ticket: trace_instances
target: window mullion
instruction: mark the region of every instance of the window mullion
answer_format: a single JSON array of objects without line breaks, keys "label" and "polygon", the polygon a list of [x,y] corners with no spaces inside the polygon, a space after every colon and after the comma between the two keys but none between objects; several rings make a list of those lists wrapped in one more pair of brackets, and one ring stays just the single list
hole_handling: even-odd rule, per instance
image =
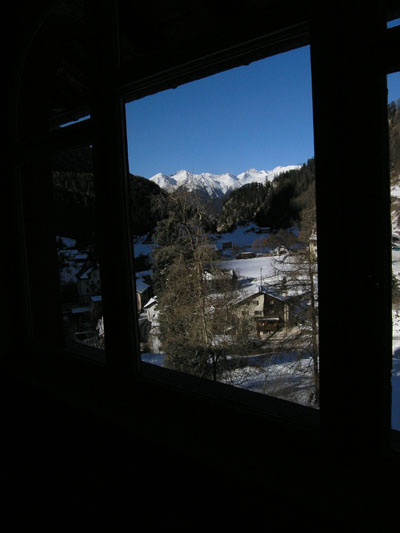
[{"label": "window mullion", "polygon": [[[386,112],[385,78],[378,52],[384,28],[384,20],[378,4],[372,3],[364,7],[362,20],[356,8],[333,6],[330,14],[322,9],[320,20],[315,21],[311,44],[313,84],[317,205],[319,209],[318,230],[321,378],[321,421],[325,442],[332,451],[355,449],[368,453],[387,446],[388,436],[390,375],[387,364],[391,355],[390,338],[390,223],[388,214],[389,182],[387,163],[386,126],[384,119]],[[333,22],[328,26],[321,22],[328,18]]]},{"label": "window mullion", "polygon": [[115,2],[95,2],[91,11],[92,28],[94,33],[94,39],[92,83],[92,113],[94,129],[93,154],[94,158],[98,238],[98,247],[100,258],[107,365],[119,375],[124,376],[137,373],[139,362],[139,344],[136,319],[135,286],[133,274],[133,259],[132,242],[129,225],[127,171],[127,164],[124,111],[120,95],[113,88],[113,74],[118,62],[117,13]]}]

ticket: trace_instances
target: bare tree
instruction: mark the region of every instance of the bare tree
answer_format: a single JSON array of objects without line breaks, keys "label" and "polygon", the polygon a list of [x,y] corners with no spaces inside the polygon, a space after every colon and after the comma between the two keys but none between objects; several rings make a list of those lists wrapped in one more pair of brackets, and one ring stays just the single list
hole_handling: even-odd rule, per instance
[{"label": "bare tree", "polygon": [[318,308],[317,259],[315,208],[310,208],[302,211],[300,231],[297,241],[297,249],[281,256],[277,256],[274,261],[275,269],[275,285],[281,293],[286,294],[291,306],[290,327],[276,341],[281,350],[295,352],[300,356],[309,355],[311,359],[313,386],[312,403],[319,405],[320,388],[319,383]]}]

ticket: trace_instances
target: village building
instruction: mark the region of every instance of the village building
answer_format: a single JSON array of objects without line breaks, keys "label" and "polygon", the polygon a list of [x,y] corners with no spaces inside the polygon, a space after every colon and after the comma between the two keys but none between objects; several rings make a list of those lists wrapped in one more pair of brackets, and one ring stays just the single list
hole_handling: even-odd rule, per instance
[{"label": "village building", "polygon": [[136,281],[136,289],[137,305],[137,309],[140,314],[143,310],[143,309],[146,304],[150,299],[151,295],[151,286],[144,282],[142,278],[138,278]]},{"label": "village building", "polygon": [[147,316],[147,320],[152,323],[154,321],[157,314],[157,297],[153,297],[143,306],[143,310],[145,311]]},{"label": "village building", "polygon": [[215,291],[223,292],[227,290],[232,290],[237,282],[237,276],[236,272],[232,269],[220,269],[210,270],[206,269],[203,273],[203,281],[210,290]]},{"label": "village building", "polygon": [[237,303],[237,309],[240,317],[249,317],[253,319],[254,323],[254,327],[258,337],[270,334],[284,327],[288,327],[290,318],[290,309],[287,297],[279,294],[273,290],[269,289],[264,286],[260,286],[256,291],[240,299]]},{"label": "village building", "polygon": [[78,293],[80,301],[90,302],[91,296],[95,296],[101,294],[100,270],[98,263],[86,263],[78,273],[76,277],[77,277],[77,283]]}]

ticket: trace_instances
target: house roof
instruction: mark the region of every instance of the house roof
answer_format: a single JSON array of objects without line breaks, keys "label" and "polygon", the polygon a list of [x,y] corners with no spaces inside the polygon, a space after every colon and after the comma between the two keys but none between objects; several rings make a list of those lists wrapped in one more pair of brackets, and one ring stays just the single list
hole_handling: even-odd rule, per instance
[{"label": "house roof", "polygon": [[280,301],[286,301],[287,297],[279,293],[279,292],[272,288],[268,288],[264,286],[259,286],[258,289],[249,294],[248,292],[245,296],[240,297],[237,301],[238,305],[261,294],[263,294]]},{"label": "house roof", "polygon": [[150,288],[150,285],[149,285],[142,280],[142,278],[140,278],[136,280],[136,292],[141,293],[142,293],[149,288]]},{"label": "house roof", "polygon": [[156,297],[152,297],[143,307],[143,309],[147,309],[157,304],[157,299]]},{"label": "house roof", "polygon": [[97,264],[93,264],[87,263],[82,268],[77,275],[78,280],[79,279],[89,279],[92,272],[96,271],[100,268]]}]

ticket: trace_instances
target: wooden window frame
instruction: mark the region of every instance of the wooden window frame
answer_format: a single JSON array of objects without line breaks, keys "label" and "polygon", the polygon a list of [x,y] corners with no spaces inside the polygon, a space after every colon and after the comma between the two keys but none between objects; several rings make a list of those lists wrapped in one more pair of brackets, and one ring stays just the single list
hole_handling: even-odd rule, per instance
[{"label": "wooden window frame", "polygon": [[[129,69],[119,64],[117,2],[88,2],[92,17],[97,61],[93,86],[91,118],[45,136],[39,146],[32,142],[19,147],[20,157],[60,150],[84,143],[93,144],[97,202],[100,224],[102,287],[106,334],[106,368],[118,382],[129,388],[141,383],[160,384],[206,398],[217,398],[234,406],[245,406],[271,419],[315,432],[320,429],[323,445],[334,452],[346,449],[361,450],[363,454],[391,449],[399,440],[398,432],[391,430],[390,413],[391,398],[390,379],[391,360],[390,299],[390,254],[388,146],[385,122],[386,90],[385,75],[400,68],[395,52],[400,44],[400,28],[386,29],[386,20],[378,1],[369,3],[361,13],[356,7],[336,5],[316,7],[311,19],[253,41],[132,81],[127,74]],[[128,223],[127,184],[127,152],[124,101],[134,99],[306,44],[311,48],[318,227],[321,378],[321,413],[305,407],[141,363],[137,329],[132,242]],[[370,264],[365,272],[359,272],[359,247],[344,245],[349,262],[354,262],[347,279],[345,266],[338,264],[333,270],[331,249],[342,244],[341,237],[361,211],[351,203],[366,171],[370,168],[383,179],[367,181],[371,190],[361,195],[365,210],[370,213],[377,244],[374,253],[380,257],[379,261],[369,252]],[[376,323],[376,331],[371,331],[356,314],[356,304],[349,304],[349,314],[356,322],[351,325],[343,317],[341,291],[344,280],[350,280],[370,323]],[[363,148],[368,147],[369,162],[357,160],[345,168],[343,163],[351,163],[352,140],[357,137],[356,153],[364,153]],[[370,123],[366,124],[360,109],[352,109],[355,95],[360,96],[360,106],[372,102]],[[345,198],[328,186],[340,179],[348,180],[351,197]],[[365,369],[361,374],[351,354],[365,349]],[[351,335],[353,326],[366,334],[357,345]],[[349,118],[350,114],[367,127],[359,131]],[[345,134],[339,138],[340,122],[346,125]],[[105,217],[110,211],[116,216]]]}]

